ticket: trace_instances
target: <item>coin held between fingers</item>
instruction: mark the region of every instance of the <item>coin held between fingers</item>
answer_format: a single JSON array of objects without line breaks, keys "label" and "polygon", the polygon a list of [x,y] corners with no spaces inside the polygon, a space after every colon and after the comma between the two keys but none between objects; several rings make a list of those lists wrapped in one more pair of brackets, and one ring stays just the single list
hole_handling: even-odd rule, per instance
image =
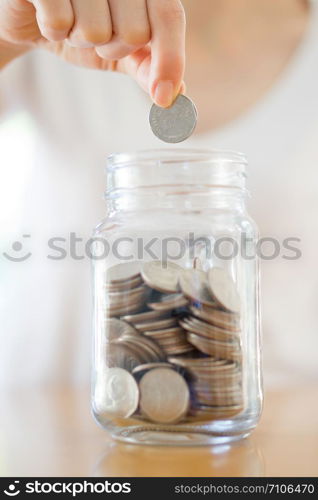
[{"label": "coin held between fingers", "polygon": [[175,100],[171,106],[167,108],[162,108],[155,104],[154,103],[150,111],[149,122],[154,135],[163,141],[169,143],[178,143],[183,141],[190,137],[196,127],[197,121],[197,111],[195,105],[189,98],[184,95],[180,94]]}]

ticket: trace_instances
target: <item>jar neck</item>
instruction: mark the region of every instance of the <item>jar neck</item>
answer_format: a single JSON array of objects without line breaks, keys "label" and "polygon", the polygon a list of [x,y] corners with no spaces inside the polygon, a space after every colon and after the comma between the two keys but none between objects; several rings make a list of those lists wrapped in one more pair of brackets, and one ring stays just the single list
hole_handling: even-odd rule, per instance
[{"label": "jar neck", "polygon": [[106,200],[108,212],[126,211],[159,210],[203,211],[215,209],[233,211],[244,211],[247,192],[245,186],[246,177],[245,173],[246,159],[242,154],[221,151],[165,150],[141,152],[134,155],[114,155],[109,158],[107,169],[107,185]]},{"label": "jar neck", "polygon": [[194,186],[176,186],[155,186],[151,187],[113,192],[106,196],[107,211],[111,212],[126,211],[161,210],[204,211],[217,209],[220,210],[236,211],[245,212],[245,207],[246,192],[237,188],[204,186],[200,187]]}]

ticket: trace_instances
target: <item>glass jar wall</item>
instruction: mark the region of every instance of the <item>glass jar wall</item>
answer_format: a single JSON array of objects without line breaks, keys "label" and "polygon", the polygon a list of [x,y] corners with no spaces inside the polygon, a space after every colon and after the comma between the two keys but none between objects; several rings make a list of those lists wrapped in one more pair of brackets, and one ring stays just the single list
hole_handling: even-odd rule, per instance
[{"label": "glass jar wall", "polygon": [[258,267],[256,251],[257,231],[255,224],[247,214],[245,203],[246,194],[245,181],[246,157],[238,153],[219,151],[190,151],[181,149],[143,152],[135,155],[122,154],[109,157],[107,171],[107,217],[95,230],[93,250],[94,276],[94,351],[92,397],[93,412],[97,421],[117,439],[131,443],[185,445],[224,443],[247,436],[256,425],[260,417],[262,401],[259,325]]}]

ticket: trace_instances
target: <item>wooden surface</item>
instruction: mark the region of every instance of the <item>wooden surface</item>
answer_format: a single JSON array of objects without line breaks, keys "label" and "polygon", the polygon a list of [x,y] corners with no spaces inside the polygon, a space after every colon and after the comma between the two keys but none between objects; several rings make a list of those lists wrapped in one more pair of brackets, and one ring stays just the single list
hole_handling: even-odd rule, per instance
[{"label": "wooden surface", "polygon": [[278,391],[266,395],[263,417],[259,426],[250,438],[231,446],[188,448],[145,447],[121,444],[112,441],[106,433],[96,425],[90,414],[88,393],[84,391],[64,390],[56,389],[21,391],[2,399],[0,421],[0,475],[21,476],[191,476],[318,476],[318,387],[300,387],[292,390]]}]

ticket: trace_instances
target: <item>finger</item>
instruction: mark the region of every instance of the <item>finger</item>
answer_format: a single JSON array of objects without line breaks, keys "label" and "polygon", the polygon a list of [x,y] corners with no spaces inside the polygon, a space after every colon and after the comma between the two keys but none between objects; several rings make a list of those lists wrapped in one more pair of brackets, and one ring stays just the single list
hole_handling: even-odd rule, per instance
[{"label": "finger", "polygon": [[142,89],[148,92],[149,84],[149,78],[151,62],[151,50],[149,46],[146,46],[136,52],[128,57],[122,59],[118,61],[116,68],[117,71],[122,72],[130,76],[135,79]]},{"label": "finger", "polygon": [[75,18],[74,25],[69,37],[69,42],[73,47],[86,48],[107,43],[112,38],[112,24],[107,0],[71,0],[73,7]]},{"label": "finger", "polygon": [[33,0],[32,2],[36,10],[36,18],[41,33],[43,37],[50,41],[60,41],[66,39],[73,25],[74,21],[73,9],[69,0],[56,0],[52,1],[42,0]]},{"label": "finger", "polygon": [[50,50],[66,61],[79,66],[84,67],[106,71],[116,71],[117,68],[115,63],[101,58],[96,54],[95,48],[87,48],[84,50],[81,48],[72,47],[65,41],[46,44],[46,49]]},{"label": "finger", "polygon": [[152,35],[151,45],[152,51],[152,56],[149,92],[155,102],[160,106],[166,107],[170,106],[180,91],[185,69],[185,29],[186,25],[184,11],[180,0],[148,0],[148,11]]},{"label": "finger", "polygon": [[109,0],[112,22],[114,36],[110,43],[97,49],[97,53],[102,57],[113,60],[122,58],[136,51],[147,44],[150,39],[150,26],[148,18],[146,0]]},{"label": "finger", "polygon": [[[128,57],[123,59],[119,60],[114,70],[124,73],[134,78],[141,87],[141,88],[147,92],[149,91],[149,81],[151,66],[151,50],[149,45],[144,47]],[[180,88],[180,93],[186,93],[186,84],[182,81]]]}]

